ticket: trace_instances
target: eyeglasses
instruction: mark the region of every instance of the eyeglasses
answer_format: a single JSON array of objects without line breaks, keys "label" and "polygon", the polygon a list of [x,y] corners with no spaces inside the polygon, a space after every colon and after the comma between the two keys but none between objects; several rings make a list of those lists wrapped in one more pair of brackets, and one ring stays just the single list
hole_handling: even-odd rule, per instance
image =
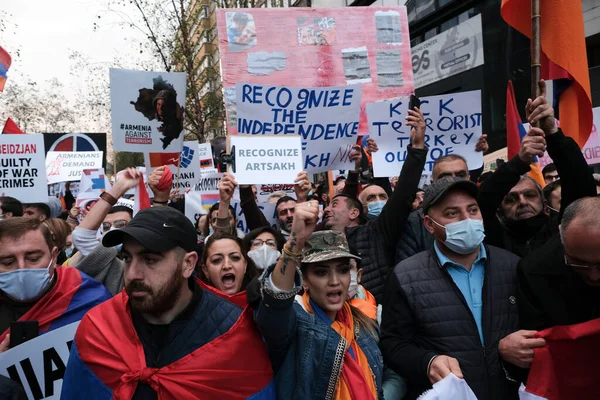
[{"label": "eyeglasses", "polygon": [[128,222],[125,220],[117,220],[112,223],[110,222],[103,222],[102,224],[102,228],[104,232],[105,232],[109,231],[113,226],[116,229],[120,229],[124,228],[127,224]]},{"label": "eyeglasses", "polygon": [[564,255],[564,259],[565,265],[566,265],[576,271],[583,272],[588,272],[592,270],[593,269],[600,271],[600,264],[596,265],[585,265],[575,264],[568,262],[567,255]]},{"label": "eyeglasses", "polygon": [[271,239],[264,241],[261,239],[255,239],[251,241],[251,247],[253,248],[257,248],[262,246],[265,244],[270,247],[277,249],[277,244],[275,240]]}]

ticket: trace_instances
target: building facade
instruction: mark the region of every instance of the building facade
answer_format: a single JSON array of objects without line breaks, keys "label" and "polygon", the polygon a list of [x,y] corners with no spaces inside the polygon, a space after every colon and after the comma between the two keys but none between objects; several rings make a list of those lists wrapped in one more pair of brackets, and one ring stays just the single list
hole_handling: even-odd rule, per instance
[{"label": "building facade", "polygon": [[307,0],[193,0],[186,12],[190,26],[189,35],[193,48],[194,59],[197,66],[194,73],[187,79],[193,79],[197,86],[202,107],[206,140],[226,135],[224,106],[217,29],[216,12],[217,8],[270,8],[307,6]]}]

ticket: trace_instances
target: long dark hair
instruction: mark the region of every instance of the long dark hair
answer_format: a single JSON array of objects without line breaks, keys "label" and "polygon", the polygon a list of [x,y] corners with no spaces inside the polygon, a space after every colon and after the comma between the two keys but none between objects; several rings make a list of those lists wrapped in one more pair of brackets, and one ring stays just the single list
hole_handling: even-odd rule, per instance
[{"label": "long dark hair", "polygon": [[277,250],[281,251],[286,241],[283,235],[277,230],[269,226],[264,226],[255,229],[249,232],[244,238],[242,242],[243,246],[243,249],[246,253],[251,250],[251,244],[253,240],[257,238],[260,234],[265,233],[269,233],[273,235],[277,244]]},{"label": "long dark hair", "polygon": [[[241,290],[245,290],[249,282],[255,277],[259,275],[259,272],[253,260],[249,257],[243,246],[242,240],[236,236],[230,234],[217,232],[206,241],[200,265],[205,266],[207,262],[209,251],[213,244],[218,241],[227,239],[236,242],[240,249],[240,251],[247,263],[246,271],[243,280]],[[200,279],[204,282],[212,286],[212,284],[202,271],[200,274]]]}]

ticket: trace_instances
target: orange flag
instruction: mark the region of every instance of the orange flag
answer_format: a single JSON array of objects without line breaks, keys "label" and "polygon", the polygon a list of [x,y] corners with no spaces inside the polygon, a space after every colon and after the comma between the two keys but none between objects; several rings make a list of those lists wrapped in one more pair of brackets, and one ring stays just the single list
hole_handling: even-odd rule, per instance
[{"label": "orange flag", "polygon": [[[585,40],[583,14],[581,1],[573,0],[540,0],[541,20],[541,43],[542,51],[549,61],[542,66],[542,78],[547,79],[568,79],[572,83],[560,95],[559,104],[561,127],[564,133],[574,139],[583,148],[591,132],[593,121],[590,84]],[[526,36],[531,38],[531,0],[502,0],[501,9],[501,15],[508,24]]]}]

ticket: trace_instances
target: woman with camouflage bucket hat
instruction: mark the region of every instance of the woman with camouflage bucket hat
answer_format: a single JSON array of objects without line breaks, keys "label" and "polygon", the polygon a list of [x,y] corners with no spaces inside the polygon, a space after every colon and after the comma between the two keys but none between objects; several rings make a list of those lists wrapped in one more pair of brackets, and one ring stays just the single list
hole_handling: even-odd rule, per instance
[{"label": "woman with camouflage bucket hat", "polygon": [[[375,322],[346,301],[350,282],[350,260],[360,258],[350,253],[346,239],[340,232],[330,231],[314,232],[319,210],[317,201],[310,201],[296,205],[290,236],[276,265],[270,267],[261,278],[262,299],[255,312],[255,320],[267,344],[276,378],[277,398],[294,399],[383,399],[382,388],[383,361],[377,342],[377,328]],[[294,301],[294,297],[303,288],[302,305]]]}]

